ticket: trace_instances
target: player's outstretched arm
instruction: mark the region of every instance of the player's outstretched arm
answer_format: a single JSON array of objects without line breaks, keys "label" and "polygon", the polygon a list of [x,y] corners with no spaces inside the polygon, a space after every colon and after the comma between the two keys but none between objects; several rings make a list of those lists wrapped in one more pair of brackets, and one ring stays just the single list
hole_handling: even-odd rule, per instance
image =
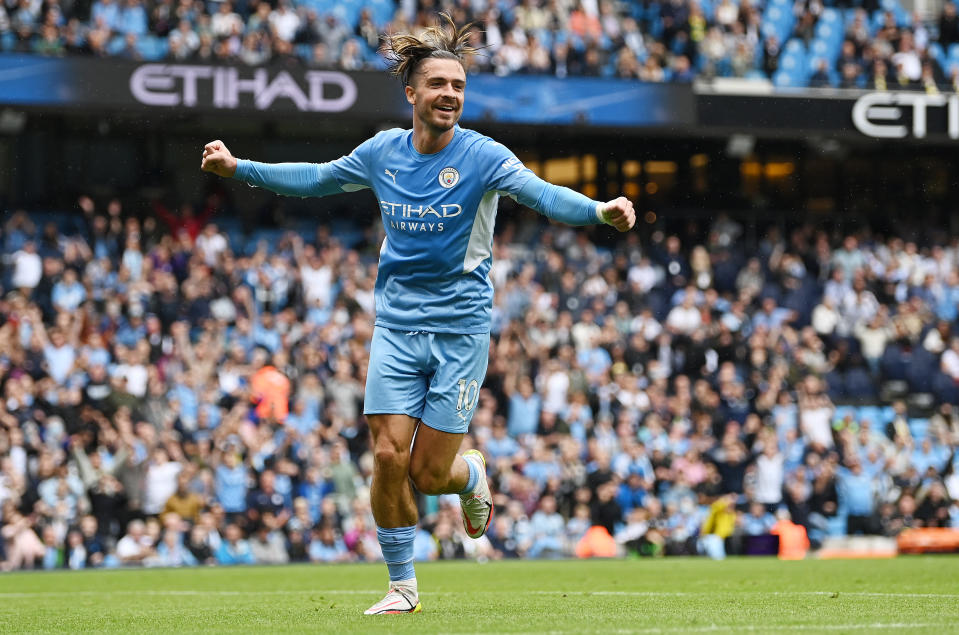
[{"label": "player's outstretched arm", "polygon": [[304,197],[311,196],[323,196],[344,191],[335,178],[330,163],[317,164],[313,163],[288,163],[270,164],[235,158],[223,142],[218,140],[205,144],[200,169],[225,178],[231,178],[284,195]]},{"label": "player's outstretched arm", "polygon": [[597,202],[569,188],[551,184],[528,172],[527,177],[511,195],[519,202],[554,220],[576,226],[603,223],[611,225],[621,232],[627,231],[635,225],[635,214],[632,202],[624,197],[620,197],[605,203]]}]

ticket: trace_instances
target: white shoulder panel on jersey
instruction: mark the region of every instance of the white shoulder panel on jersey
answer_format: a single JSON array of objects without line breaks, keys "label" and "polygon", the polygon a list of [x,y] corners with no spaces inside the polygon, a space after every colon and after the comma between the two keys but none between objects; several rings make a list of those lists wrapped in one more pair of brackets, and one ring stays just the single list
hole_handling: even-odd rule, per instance
[{"label": "white shoulder panel on jersey", "polygon": [[492,255],[492,247],[493,231],[500,193],[496,191],[490,191],[485,193],[478,205],[476,214],[471,231],[464,260],[463,273],[471,272]]}]

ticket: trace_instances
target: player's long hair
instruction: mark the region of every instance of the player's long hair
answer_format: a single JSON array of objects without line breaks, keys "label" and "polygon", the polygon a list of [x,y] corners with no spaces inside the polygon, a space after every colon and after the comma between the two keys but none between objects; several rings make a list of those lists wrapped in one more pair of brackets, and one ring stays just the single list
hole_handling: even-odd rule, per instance
[{"label": "player's long hair", "polygon": [[472,23],[458,29],[449,13],[439,13],[446,25],[437,25],[426,28],[422,35],[418,37],[408,33],[384,36],[385,50],[391,74],[401,79],[404,85],[409,85],[422,61],[426,59],[451,59],[459,61],[465,68],[465,59],[476,53],[477,49],[469,45]]}]

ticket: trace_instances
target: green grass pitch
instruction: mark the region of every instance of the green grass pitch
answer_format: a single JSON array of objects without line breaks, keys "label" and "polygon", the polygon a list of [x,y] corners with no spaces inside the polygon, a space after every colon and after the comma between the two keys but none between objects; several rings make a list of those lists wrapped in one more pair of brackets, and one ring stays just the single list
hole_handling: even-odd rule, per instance
[{"label": "green grass pitch", "polygon": [[312,565],[272,567],[17,573],[0,575],[0,632],[295,632],[496,633],[505,632],[596,633],[847,632],[959,633],[959,556],[926,556],[885,560],[780,562],[774,559],[732,559],[722,562],[693,559],[471,563],[436,563],[416,565],[424,612],[418,615],[366,617],[361,613],[385,592],[385,568],[381,565]]}]

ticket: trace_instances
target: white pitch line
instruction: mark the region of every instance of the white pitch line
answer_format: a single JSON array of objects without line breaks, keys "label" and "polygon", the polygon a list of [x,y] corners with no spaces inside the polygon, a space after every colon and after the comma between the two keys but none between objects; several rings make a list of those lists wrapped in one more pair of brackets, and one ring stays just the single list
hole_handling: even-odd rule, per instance
[{"label": "white pitch line", "polygon": [[833,591],[725,591],[686,592],[622,591],[516,591],[517,594],[547,594],[581,595],[653,597],[686,597],[722,594],[740,596],[746,595],[767,596],[817,596],[848,595],[860,597],[898,597],[911,598],[948,599],[959,598],[959,594],[919,593],[873,592],[844,591],[840,590]]},{"label": "white pitch line", "polygon": [[316,595],[333,594],[342,595],[355,594],[370,595],[383,592],[374,590],[261,590],[239,591],[235,590],[223,591],[212,590],[208,591],[195,590],[109,590],[108,591],[30,592],[0,592],[0,598],[4,598],[60,596],[87,596],[91,597],[104,596],[232,596],[259,595]]},{"label": "white pitch line", "polygon": [[[654,597],[694,597],[707,595],[758,596],[833,596],[876,597],[924,599],[958,599],[959,594],[839,591],[720,591],[686,592],[632,591],[605,591],[518,590],[514,591],[481,591],[486,594],[592,596]],[[366,590],[319,589],[315,590],[116,590],[95,591],[0,592],[0,598],[19,598],[61,596],[111,596],[115,595],[130,596],[186,596],[305,595],[374,595],[382,592],[375,589]],[[443,596],[476,595],[477,591],[447,591],[425,592],[431,596]]]},{"label": "white pitch line", "polygon": [[[720,625],[716,624],[704,626],[651,627],[645,628],[604,630],[603,633],[633,633],[637,634],[696,633],[726,632],[730,631],[743,632],[809,631],[840,631],[897,629],[895,630],[926,628],[945,628],[954,625],[939,623],[873,623],[869,624],[855,623],[848,624],[829,624],[825,625],[799,624],[774,626],[770,625]],[[580,632],[576,631],[548,631],[546,635],[559,635],[567,633]]]}]

